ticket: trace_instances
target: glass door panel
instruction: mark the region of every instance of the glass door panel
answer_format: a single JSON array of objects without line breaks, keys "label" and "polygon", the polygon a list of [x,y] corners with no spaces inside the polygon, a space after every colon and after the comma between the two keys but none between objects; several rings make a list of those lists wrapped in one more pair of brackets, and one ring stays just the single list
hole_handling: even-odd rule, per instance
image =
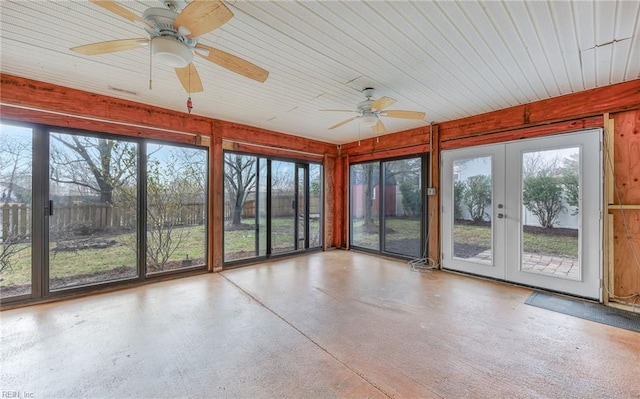
[{"label": "glass door panel", "polygon": [[137,145],[126,141],[60,133],[50,133],[49,186],[50,207],[48,221],[49,236],[48,287],[50,291],[137,277],[137,234],[136,230],[137,188]]},{"label": "glass door panel", "polygon": [[379,162],[371,162],[369,163],[355,164],[350,166],[351,216],[351,232],[350,237],[352,246],[376,250],[380,250],[380,220],[378,211],[380,198],[379,191],[380,169]]},{"label": "glass door panel", "polygon": [[384,192],[384,232],[383,239],[384,251],[414,258],[420,258],[422,251],[422,221],[423,213],[422,190],[422,158],[409,158],[405,159],[383,162],[384,178],[385,185]]},{"label": "glass door panel", "polygon": [[297,181],[296,192],[296,217],[297,221],[296,230],[296,250],[305,249],[307,246],[307,200],[307,167],[303,165],[297,165],[296,170],[296,177]]},{"label": "glass door panel", "polygon": [[581,270],[579,257],[580,209],[579,204],[580,146],[560,149],[526,152],[522,153],[523,172],[521,181],[523,206],[522,213],[521,234],[523,240],[520,257],[522,271],[576,280],[581,279]]},{"label": "glass door panel", "polygon": [[0,123],[0,274],[0,298],[20,297],[32,294],[32,147],[32,129]]},{"label": "glass door panel", "polygon": [[493,265],[492,214],[492,189],[493,185],[492,170],[492,160],[490,156],[481,157],[456,160],[453,163],[454,186],[453,195],[454,219],[453,238],[453,256],[458,259],[462,259],[469,262]]},{"label": "glass door panel", "polygon": [[515,233],[507,235],[507,280],[590,298],[599,299],[601,295],[600,284],[602,266],[600,237],[601,187],[602,175],[600,145],[601,130],[594,130],[506,144],[507,164],[515,166],[506,170],[506,181],[510,189],[507,196],[507,229]]},{"label": "glass door panel", "polygon": [[[262,171],[264,160],[260,164],[260,189],[256,197],[256,181],[258,177],[257,169],[258,157],[233,153],[224,153],[224,160],[225,219],[224,228],[224,262],[251,258],[257,256],[259,252],[257,246],[256,227],[257,218],[265,218],[266,201],[263,197],[266,193],[266,171]],[[256,214],[258,206],[262,211],[260,215]]]},{"label": "glass door panel", "polygon": [[257,196],[258,200],[257,213],[258,211],[257,219],[258,227],[257,231],[258,235],[256,256],[266,256],[267,252],[267,237],[268,233],[267,226],[268,208],[267,204],[268,188],[267,165],[267,159],[263,158],[258,158],[258,189]]},{"label": "glass door panel", "polygon": [[312,248],[322,246],[322,200],[323,196],[322,183],[322,165],[318,164],[309,164],[309,183],[310,187],[309,210],[309,247]]},{"label": "glass door panel", "polygon": [[504,249],[504,215],[505,211],[504,194],[504,178],[495,175],[504,171],[504,144],[474,148],[468,148],[443,152],[443,198],[442,230],[443,250],[443,267],[455,270],[497,278],[504,276],[504,255],[495,248]]},{"label": "glass door panel", "polygon": [[207,171],[207,151],[203,149],[183,147],[165,144],[147,144],[146,218],[146,275],[191,268],[206,266],[207,241],[206,237]]},{"label": "glass door panel", "polygon": [[295,163],[282,161],[272,160],[271,165],[271,252],[273,254],[295,251],[296,247],[296,172]]}]

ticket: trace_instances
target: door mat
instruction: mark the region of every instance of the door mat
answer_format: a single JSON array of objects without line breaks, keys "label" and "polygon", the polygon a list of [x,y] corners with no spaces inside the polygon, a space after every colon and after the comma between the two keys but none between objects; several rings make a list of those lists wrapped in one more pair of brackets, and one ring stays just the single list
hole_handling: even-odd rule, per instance
[{"label": "door mat", "polygon": [[538,291],[535,291],[526,299],[525,304],[573,316],[592,321],[637,332],[640,332],[640,313],[636,313],[606,306],[602,304],[583,301],[576,299],[572,299]]}]

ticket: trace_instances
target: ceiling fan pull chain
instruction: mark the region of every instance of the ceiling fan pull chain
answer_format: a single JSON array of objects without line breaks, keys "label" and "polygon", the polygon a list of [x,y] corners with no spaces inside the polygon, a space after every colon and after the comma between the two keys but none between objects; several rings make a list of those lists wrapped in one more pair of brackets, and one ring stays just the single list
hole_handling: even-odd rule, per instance
[{"label": "ceiling fan pull chain", "polygon": [[188,84],[189,88],[188,92],[189,96],[188,97],[187,104],[188,113],[190,114],[193,107],[192,100],[190,96],[191,84],[191,64],[190,64],[186,67],[190,68],[188,70]]},{"label": "ceiling fan pull chain", "polygon": [[150,62],[149,77],[150,75],[149,82],[149,90],[152,90],[152,73],[153,53],[153,40],[150,40],[149,43],[150,50],[149,52],[150,58]]}]

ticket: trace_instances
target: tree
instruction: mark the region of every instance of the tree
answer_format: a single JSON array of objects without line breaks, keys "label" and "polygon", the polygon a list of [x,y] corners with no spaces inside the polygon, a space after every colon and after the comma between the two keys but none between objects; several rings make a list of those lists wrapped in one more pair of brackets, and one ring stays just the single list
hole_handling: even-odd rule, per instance
[{"label": "tree", "polygon": [[488,216],[486,212],[486,208],[491,205],[492,197],[491,180],[489,176],[483,175],[475,175],[468,178],[464,183],[463,198],[471,218],[475,222],[480,222],[485,221],[485,216]]},{"label": "tree", "polygon": [[410,182],[405,180],[401,183],[399,188],[402,195],[402,202],[406,215],[411,217],[420,216],[422,212],[422,203],[421,192],[420,187]]},{"label": "tree", "polygon": [[244,204],[249,193],[255,190],[257,173],[256,172],[257,157],[230,153],[225,153],[224,160],[225,188],[232,206],[232,217],[230,223],[233,226],[238,226],[242,223],[241,218]]},{"label": "tree", "polygon": [[[0,131],[0,182],[4,187],[0,200],[5,203],[14,202],[30,202],[30,195],[25,195],[24,188],[31,186],[30,178],[31,164],[31,145],[30,131],[28,136],[19,131],[14,134],[7,134],[3,131]],[[16,190],[22,184],[23,190]]]},{"label": "tree", "polygon": [[[16,254],[30,247],[28,233],[20,233],[20,228],[10,222],[13,213],[17,212],[19,207],[24,210],[25,204],[31,203],[31,172],[32,154],[31,129],[0,124],[0,184],[4,187],[0,196],[0,209],[0,275],[10,271],[12,265],[16,260]],[[23,204],[10,204],[12,202],[19,202]],[[9,220],[2,220],[5,216]]]},{"label": "tree", "polygon": [[545,228],[552,228],[557,218],[566,208],[563,202],[563,194],[564,190],[561,176],[553,175],[545,171],[541,171],[537,174],[526,176],[523,183],[523,204],[531,213],[535,215],[540,225]]},{"label": "tree", "polygon": [[147,164],[147,243],[146,247],[147,263],[153,266],[159,270],[163,270],[166,263],[181,245],[188,233],[186,229],[178,228],[181,221],[178,217],[181,213],[190,197],[197,195],[198,183],[194,183],[192,177],[183,170],[176,167],[177,162],[173,154],[170,159],[161,163],[157,158],[149,160]]},{"label": "tree", "polygon": [[[148,268],[162,272],[177,252],[194,231],[184,228],[187,224],[204,223],[204,213],[200,214],[201,220],[193,220],[193,213],[186,219],[188,207],[195,204],[204,204],[206,196],[205,187],[207,176],[206,152],[202,150],[187,149],[170,145],[147,144],[148,152],[146,166],[146,202],[144,206],[146,210],[146,244],[145,251]],[[124,208],[138,209],[137,184],[124,184],[115,196]],[[135,234],[123,243],[134,251],[139,250],[138,241]],[[181,257],[190,254],[184,253]]]},{"label": "tree", "polygon": [[135,144],[123,141],[74,135],[60,134],[51,134],[52,143],[51,154],[51,180],[62,184],[73,184],[80,187],[84,187],[98,195],[100,203],[112,204],[114,190],[120,187],[137,173],[135,166],[137,153]]},{"label": "tree", "polygon": [[456,180],[454,183],[454,191],[453,195],[454,205],[454,219],[458,220],[462,218],[462,208],[465,186],[464,182],[460,180]]},{"label": "tree", "polygon": [[13,234],[8,237],[2,237],[2,240],[0,240],[0,274],[1,274],[11,268],[11,266],[15,259],[14,256],[18,253],[30,247],[28,243],[28,237],[20,236],[16,234]]},{"label": "tree", "polygon": [[[378,162],[372,162],[370,163],[366,163],[353,165],[350,169],[351,177],[351,181],[354,186],[361,186],[364,195],[363,214],[363,226],[365,230],[372,229],[377,229],[373,219],[373,191],[375,187],[374,180],[374,176],[378,174]],[[374,175],[374,169],[376,173]]]},{"label": "tree", "polygon": [[565,199],[568,205],[575,208],[571,215],[577,215],[579,211],[579,153],[575,152],[563,160],[563,165],[561,170],[562,174],[562,181],[565,191]]}]

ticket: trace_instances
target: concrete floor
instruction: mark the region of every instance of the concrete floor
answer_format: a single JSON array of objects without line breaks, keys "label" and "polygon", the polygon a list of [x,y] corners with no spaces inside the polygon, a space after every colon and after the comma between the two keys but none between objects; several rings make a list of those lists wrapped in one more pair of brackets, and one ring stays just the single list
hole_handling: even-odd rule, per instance
[{"label": "concrete floor", "polygon": [[531,290],[444,272],[416,273],[403,263],[352,252],[331,251],[211,274],[191,277],[98,295],[0,312],[0,386],[3,398],[18,391],[22,397],[47,398],[382,398],[387,397],[410,398],[640,398],[640,334],[524,305]]}]

